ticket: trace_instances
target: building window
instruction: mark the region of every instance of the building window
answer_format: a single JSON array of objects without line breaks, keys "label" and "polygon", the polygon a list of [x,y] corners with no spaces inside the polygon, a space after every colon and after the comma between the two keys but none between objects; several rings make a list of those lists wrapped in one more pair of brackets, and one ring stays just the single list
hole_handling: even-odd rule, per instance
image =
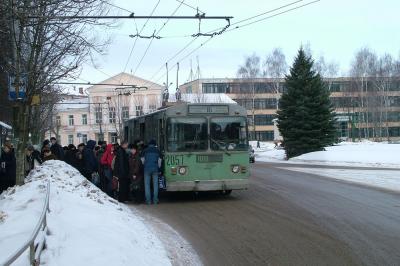
[{"label": "building window", "polygon": [[122,119],[124,120],[128,120],[129,118],[129,107],[127,106],[123,106],[122,109]]},{"label": "building window", "polygon": [[270,141],[274,139],[274,132],[272,131],[257,131],[255,132],[251,131],[250,134],[250,139],[255,140],[266,141]]},{"label": "building window", "polygon": [[86,144],[87,142],[87,134],[82,134],[82,143]]},{"label": "building window", "polygon": [[56,126],[60,126],[61,124],[61,117],[60,116],[56,116]]},{"label": "building window", "polygon": [[143,106],[136,106],[136,116],[140,116],[143,115]]},{"label": "building window", "polygon": [[95,120],[96,124],[101,124],[102,122],[102,108],[100,107],[95,107]]},{"label": "building window", "polygon": [[114,124],[116,123],[116,114],[115,107],[109,107],[109,123]]},{"label": "building window", "polygon": [[74,140],[73,138],[75,137],[72,135],[68,135],[68,144],[73,144]]},{"label": "building window", "polygon": [[82,125],[87,125],[87,114],[82,114]]},{"label": "building window", "polygon": [[255,121],[255,125],[273,125],[273,121],[272,121],[275,117],[275,115],[271,114],[266,114],[264,115],[255,115],[254,117]]},{"label": "building window", "polygon": [[153,112],[156,111],[156,105],[149,105],[149,112]]},{"label": "building window", "polygon": [[73,115],[69,115],[68,119],[69,118],[68,120],[69,122],[69,126],[73,126],[74,124],[74,116]]},{"label": "building window", "polygon": [[110,139],[111,143],[117,143],[118,142],[118,138],[117,133],[110,133]]}]

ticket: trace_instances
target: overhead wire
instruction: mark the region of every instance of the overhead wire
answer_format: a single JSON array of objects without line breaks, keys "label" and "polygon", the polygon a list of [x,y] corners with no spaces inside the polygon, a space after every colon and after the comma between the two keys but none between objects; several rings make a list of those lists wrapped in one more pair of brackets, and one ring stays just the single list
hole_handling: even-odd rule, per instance
[{"label": "overhead wire", "polygon": [[[124,70],[121,72],[125,72],[130,60],[132,56],[133,51],[136,45],[138,38],[139,37],[136,37],[134,42],[131,48],[128,58],[124,67]],[[151,12],[150,16],[152,16],[159,4],[161,0],[158,0],[156,4]],[[143,25],[139,33],[140,34],[141,34],[150,19],[149,17]]]},{"label": "overhead wire", "polygon": [[[145,56],[146,56],[149,49],[154,39],[155,38],[152,38],[149,43],[144,53],[135,69],[133,73],[134,76],[140,66]],[[169,17],[163,24],[160,28],[155,34],[153,32],[153,35],[158,35],[161,31],[166,25],[170,20]],[[180,3],[175,9],[172,13],[171,16],[174,16],[179,9],[182,5],[184,2],[184,0],[178,2],[180,2]]]},{"label": "overhead wire", "polygon": [[100,1],[103,2],[105,4],[106,4],[115,8],[119,9],[123,11],[130,12],[128,13],[134,14],[134,12],[124,8],[108,2],[106,1]]},{"label": "overhead wire", "polygon": [[182,3],[185,1],[183,0],[176,0],[176,1],[181,3],[190,8],[200,13],[204,14],[206,13],[202,11],[197,7],[198,8],[191,6],[193,5],[191,5],[187,3]]},{"label": "overhead wire", "polygon": [[[320,1],[322,0],[315,0],[305,4],[294,7],[275,14],[265,17],[264,18],[241,25],[237,26],[226,31],[227,32],[229,32],[241,28],[269,19],[301,8],[315,3]],[[202,47],[212,39],[213,39],[213,35],[211,37],[194,49],[187,54],[178,61],[180,63],[192,54],[198,50]],[[264,15],[281,9],[300,2],[305,1],[303,0],[298,0],[283,6],[261,13]],[[154,81],[156,83],[162,78],[166,76],[169,71],[175,68],[175,65],[174,65],[164,73],[164,74]],[[261,14],[260,14],[241,20],[240,22],[243,22],[248,21],[254,18],[261,16]],[[235,24],[236,26],[239,22],[236,22]],[[153,76],[151,79],[155,78]]]},{"label": "overhead wire", "polygon": [[227,32],[228,32],[241,28],[257,23],[274,17],[290,12],[304,7],[321,1],[322,0],[316,0],[309,2],[302,5],[291,8],[286,10],[267,17],[263,18],[250,22],[249,23],[237,26],[226,31]]}]

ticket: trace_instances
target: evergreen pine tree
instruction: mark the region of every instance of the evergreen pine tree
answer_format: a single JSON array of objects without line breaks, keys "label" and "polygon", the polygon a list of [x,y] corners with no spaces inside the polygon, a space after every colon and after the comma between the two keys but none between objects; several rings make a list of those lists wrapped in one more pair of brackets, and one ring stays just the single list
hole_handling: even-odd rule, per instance
[{"label": "evergreen pine tree", "polygon": [[282,95],[280,102],[280,108],[278,111],[278,127],[283,138],[286,155],[288,159],[305,153],[322,150],[327,146],[332,145],[335,141],[336,129],[333,108],[329,98],[330,94],[320,75],[313,70],[313,62],[312,58],[307,56],[301,47],[290,70],[290,74],[285,79],[285,84],[286,90]]}]

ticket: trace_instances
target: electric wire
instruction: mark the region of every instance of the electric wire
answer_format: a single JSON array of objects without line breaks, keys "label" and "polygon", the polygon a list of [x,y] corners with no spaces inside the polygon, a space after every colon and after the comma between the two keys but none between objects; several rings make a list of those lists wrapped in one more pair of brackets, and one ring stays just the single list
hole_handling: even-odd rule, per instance
[{"label": "electric wire", "polygon": [[[133,73],[134,76],[135,74],[139,68],[145,56],[146,56],[149,49],[154,39],[155,38],[152,38],[149,43],[144,53],[135,69]],[[167,19],[160,28],[155,34],[156,35],[158,35],[161,31],[166,25],[170,20],[171,19]],[[184,0],[175,8],[176,9],[172,12],[171,16],[174,16],[179,9],[182,5],[184,2]],[[154,33],[153,34],[154,36]]]},{"label": "electric wire", "polygon": [[181,3],[190,8],[200,13],[204,14],[206,13],[202,11],[198,8],[194,7],[191,5],[187,3],[182,3],[185,1],[183,0],[176,0],[176,1]]},{"label": "electric wire", "polygon": [[106,1],[100,1],[103,2],[105,4],[106,4],[115,8],[119,9],[123,11],[129,12],[130,14],[134,14],[134,12],[124,8],[108,2]]},{"label": "electric wire", "polygon": [[[237,26],[226,31],[227,32],[228,32],[242,28],[269,19],[290,12],[321,1],[322,0],[315,0],[302,5],[300,5],[272,15],[241,25]],[[191,51],[178,61],[180,63],[192,54],[198,50],[202,47],[212,39],[213,39],[213,36],[202,43],[197,47]],[[304,0],[299,0],[280,7],[274,9],[263,13],[261,14],[267,14],[300,2]],[[154,81],[156,83],[162,78],[166,76],[169,71],[174,69],[175,65],[168,69],[164,74]],[[240,21],[242,22],[247,21],[253,18],[258,17],[261,15],[257,15],[250,18],[247,18],[243,20]],[[155,77],[153,76],[152,76],[151,80]],[[235,23],[237,25],[238,23],[239,22]]]},{"label": "electric wire", "polygon": [[[127,60],[126,63],[122,72],[125,72],[130,60],[132,56],[133,51],[136,45],[138,38],[139,37],[136,37],[134,42],[132,46]],[[158,0],[151,13],[150,16],[152,16],[159,4],[161,0]],[[150,19],[149,17],[143,25],[139,33],[140,34],[141,34]]]},{"label": "electric wire", "polygon": [[299,6],[294,7],[278,13],[253,21],[246,24],[240,25],[230,29],[225,32],[228,32],[254,24],[271,18],[287,13],[304,7],[309,5],[314,4],[321,1],[322,0],[315,0]]}]

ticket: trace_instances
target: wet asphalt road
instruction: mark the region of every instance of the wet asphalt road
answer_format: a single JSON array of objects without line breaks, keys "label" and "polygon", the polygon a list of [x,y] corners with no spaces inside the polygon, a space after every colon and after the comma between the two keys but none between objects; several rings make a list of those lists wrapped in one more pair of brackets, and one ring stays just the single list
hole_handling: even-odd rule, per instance
[{"label": "wet asphalt road", "polygon": [[160,205],[156,206],[139,205],[139,209],[162,220],[171,226],[190,242],[205,265],[400,265],[400,194],[344,182],[309,174],[280,169],[281,164],[255,163],[252,168],[252,175],[250,179],[250,189],[246,191],[234,191],[231,196],[222,196],[215,193],[207,193],[196,195],[192,193],[169,194],[163,197]]}]

